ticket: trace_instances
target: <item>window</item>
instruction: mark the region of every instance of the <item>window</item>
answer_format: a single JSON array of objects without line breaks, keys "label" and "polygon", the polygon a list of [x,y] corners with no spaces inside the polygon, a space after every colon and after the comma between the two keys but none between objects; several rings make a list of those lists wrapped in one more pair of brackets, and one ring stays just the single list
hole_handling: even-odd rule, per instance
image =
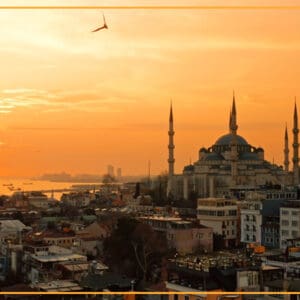
[{"label": "window", "polygon": [[232,235],[236,234],[235,233],[234,229],[233,231],[232,229]]},{"label": "window", "polygon": [[232,221],[232,225],[235,225],[235,223],[236,222]]},{"label": "window", "polygon": [[189,296],[186,296],[185,294],[184,299],[185,300],[189,300]]},{"label": "window", "polygon": [[295,216],[299,215],[298,214],[298,211],[292,211],[292,215]]},{"label": "window", "polygon": [[295,238],[298,236],[298,231],[292,231],[292,237]]},{"label": "window", "polygon": [[287,230],[282,230],[281,233],[282,236],[288,236],[289,235],[289,231]]},{"label": "window", "polygon": [[289,211],[287,210],[283,210],[281,211],[282,215],[289,215]]},{"label": "window", "polygon": [[292,226],[298,226],[298,221],[292,221]]},{"label": "window", "polygon": [[289,221],[287,220],[282,220],[281,224],[283,225],[281,226],[289,226]]},{"label": "window", "polygon": [[177,300],[178,300],[178,294],[174,294],[174,298],[172,299]]}]

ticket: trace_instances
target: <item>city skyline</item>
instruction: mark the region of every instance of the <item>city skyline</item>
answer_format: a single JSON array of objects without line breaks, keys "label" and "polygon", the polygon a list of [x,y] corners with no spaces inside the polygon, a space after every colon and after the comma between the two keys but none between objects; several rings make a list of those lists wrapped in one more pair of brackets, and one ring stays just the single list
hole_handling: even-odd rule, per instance
[{"label": "city skyline", "polygon": [[[126,175],[147,174],[148,163],[151,159],[151,175],[167,170],[168,118],[170,101],[172,97],[174,115],[175,173],[180,173],[184,166],[197,159],[199,150],[202,146],[214,143],[218,136],[227,132],[229,109],[234,88],[239,115],[239,132],[251,143],[264,148],[267,160],[283,165],[284,132],[286,121],[291,136],[294,96],[300,95],[298,86],[299,64],[297,59],[300,48],[297,29],[300,24],[298,11],[201,11],[197,10],[171,11],[148,10],[142,11],[104,10],[110,30],[93,35],[89,31],[102,20],[101,11],[24,11],[20,10],[8,11],[1,10],[0,14],[6,25],[0,31],[5,38],[1,42],[1,79],[0,85],[1,115],[0,150],[1,176],[32,176],[63,171],[74,174],[85,173],[105,173],[107,164],[120,166]],[[96,3],[96,1],[74,1],[75,5]],[[24,4],[24,1],[12,1],[8,4]],[[56,5],[58,1],[49,1],[44,4]],[[204,4],[200,1],[190,1],[191,4]],[[271,1],[259,1],[260,6]],[[130,4],[141,3],[130,0]]]}]

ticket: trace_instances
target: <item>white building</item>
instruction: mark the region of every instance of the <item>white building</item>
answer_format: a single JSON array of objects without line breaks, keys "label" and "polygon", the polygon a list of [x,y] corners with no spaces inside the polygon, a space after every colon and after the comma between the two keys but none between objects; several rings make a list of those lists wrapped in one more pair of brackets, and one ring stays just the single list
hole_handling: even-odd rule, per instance
[{"label": "white building", "polygon": [[222,235],[225,241],[225,246],[235,246],[237,243],[237,221],[237,205],[236,200],[231,199],[219,198],[198,198],[197,217],[199,220],[200,224],[213,228],[213,232],[217,234]]},{"label": "white building", "polygon": [[241,208],[240,212],[241,216],[241,242],[246,243],[257,243],[261,244],[262,240],[261,228],[263,219],[261,212],[262,210],[262,200],[252,200],[250,201],[245,201],[241,204]]},{"label": "white building", "polygon": [[285,203],[283,205],[280,209],[280,246],[282,249],[286,248],[287,244],[287,239],[292,239],[299,238],[300,236],[300,201],[295,200],[297,201],[288,201]]}]

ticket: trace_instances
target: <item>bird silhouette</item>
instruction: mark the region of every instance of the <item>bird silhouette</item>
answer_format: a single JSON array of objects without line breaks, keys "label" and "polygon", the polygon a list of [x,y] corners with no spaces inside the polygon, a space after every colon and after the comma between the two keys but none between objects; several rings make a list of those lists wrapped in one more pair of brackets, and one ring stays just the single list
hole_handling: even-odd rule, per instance
[{"label": "bird silhouette", "polygon": [[101,30],[104,29],[108,29],[108,28],[105,18],[104,13],[103,15],[103,19],[104,25],[92,31],[92,32],[96,32]]}]

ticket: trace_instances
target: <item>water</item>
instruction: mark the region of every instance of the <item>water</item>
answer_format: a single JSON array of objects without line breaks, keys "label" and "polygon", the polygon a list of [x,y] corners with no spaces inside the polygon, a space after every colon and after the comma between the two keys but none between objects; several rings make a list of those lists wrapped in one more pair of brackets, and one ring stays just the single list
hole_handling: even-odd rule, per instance
[{"label": "water", "polygon": [[[18,191],[33,191],[48,190],[65,189],[70,189],[74,185],[80,185],[81,183],[75,182],[59,182],[45,181],[25,179],[0,179],[0,195],[7,195],[9,196]],[[63,192],[54,192],[54,198],[59,200]],[[97,183],[91,182],[93,183],[82,183],[84,185],[98,185],[101,183]],[[45,194],[50,197],[52,193],[50,192]],[[10,190],[13,186],[14,190]],[[6,186],[10,184],[11,186]]]}]

